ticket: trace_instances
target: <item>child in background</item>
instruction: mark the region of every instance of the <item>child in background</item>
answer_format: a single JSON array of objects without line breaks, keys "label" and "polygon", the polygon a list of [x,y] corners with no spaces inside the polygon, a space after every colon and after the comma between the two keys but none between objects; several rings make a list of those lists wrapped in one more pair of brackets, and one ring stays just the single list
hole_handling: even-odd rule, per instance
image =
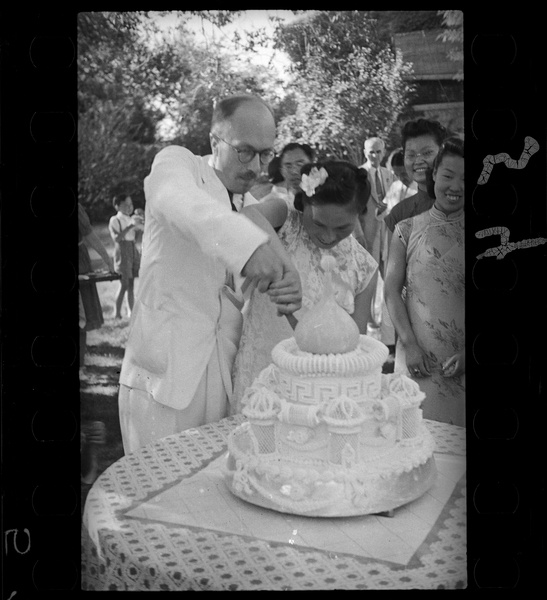
[{"label": "child in background", "polygon": [[113,205],[117,211],[116,215],[111,217],[109,223],[110,234],[115,244],[114,263],[115,271],[121,275],[120,286],[116,299],[115,318],[122,319],[121,310],[124,298],[127,291],[128,315],[130,318],[134,302],[134,280],[138,275],[140,264],[140,256],[135,241],[135,224],[131,216],[133,212],[133,205],[131,197],[126,193],[115,195]]}]

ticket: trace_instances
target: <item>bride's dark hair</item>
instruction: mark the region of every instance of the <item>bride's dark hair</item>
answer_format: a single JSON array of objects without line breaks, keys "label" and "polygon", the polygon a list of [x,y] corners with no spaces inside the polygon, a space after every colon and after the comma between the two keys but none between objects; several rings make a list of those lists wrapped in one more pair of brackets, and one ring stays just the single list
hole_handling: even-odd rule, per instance
[{"label": "bride's dark hair", "polygon": [[322,205],[326,204],[347,205],[354,203],[358,214],[365,214],[371,190],[367,171],[359,168],[347,161],[337,160],[327,161],[307,164],[302,167],[302,174],[308,175],[314,167],[318,169],[324,168],[327,172],[328,176],[324,183],[316,187],[314,195],[309,198],[303,190],[296,193],[294,201],[294,207],[302,213],[305,204]]}]

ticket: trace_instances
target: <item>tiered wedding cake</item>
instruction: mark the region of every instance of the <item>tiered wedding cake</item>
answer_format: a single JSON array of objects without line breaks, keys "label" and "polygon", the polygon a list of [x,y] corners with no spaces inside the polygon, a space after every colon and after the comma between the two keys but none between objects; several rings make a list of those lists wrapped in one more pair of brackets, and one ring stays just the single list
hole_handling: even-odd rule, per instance
[{"label": "tiered wedding cake", "polygon": [[436,474],[433,439],[422,420],[420,405],[424,395],[416,383],[403,374],[382,374],[382,367],[388,355],[388,347],[373,338],[360,334],[354,321],[335,301],[329,274],[336,263],[331,256],[321,262],[326,274],[326,295],[297,325],[294,337],[281,342],[272,351],[273,364],[264,369],[245,393],[243,413],[248,419],[232,433],[228,444],[227,483],[234,494],[251,503],[283,512],[312,516],[350,516],[388,511],[418,498],[432,486]]}]

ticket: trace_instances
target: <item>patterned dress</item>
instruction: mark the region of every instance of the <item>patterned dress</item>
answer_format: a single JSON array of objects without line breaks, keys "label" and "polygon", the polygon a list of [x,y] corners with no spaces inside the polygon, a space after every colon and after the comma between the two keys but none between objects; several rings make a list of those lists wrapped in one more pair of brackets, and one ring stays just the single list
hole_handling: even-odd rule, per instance
[{"label": "patterned dress", "polygon": [[[464,267],[464,210],[448,216],[434,207],[430,210],[398,223],[395,228],[395,234],[399,236],[406,248],[406,307],[411,325],[418,342],[429,358],[432,373],[430,377],[421,377],[416,379],[426,396],[422,406],[424,418],[465,427],[465,374],[455,377],[442,377],[441,366],[447,359],[465,348],[464,319],[465,272]],[[406,366],[405,351],[398,339],[396,350],[395,372],[401,371],[410,376]]]},{"label": "patterned dress", "polygon": [[[333,273],[333,281],[337,302],[351,314],[354,310],[354,297],[364,291],[377,269],[377,263],[352,235],[348,237],[331,249],[325,250],[315,245],[302,225],[302,214],[293,208],[289,208],[288,216],[278,235],[301,277],[303,295],[302,308],[293,315],[300,320],[304,314],[321,299],[323,292],[324,273],[320,265],[323,256],[330,255],[337,259],[338,271]],[[271,302],[268,295],[255,290],[245,311],[242,334],[233,372],[234,391],[232,401],[232,412],[241,412],[241,400],[245,391],[251,384],[260,372],[272,362],[271,352],[277,343],[294,335],[294,331],[284,316],[277,316],[275,304]]]}]

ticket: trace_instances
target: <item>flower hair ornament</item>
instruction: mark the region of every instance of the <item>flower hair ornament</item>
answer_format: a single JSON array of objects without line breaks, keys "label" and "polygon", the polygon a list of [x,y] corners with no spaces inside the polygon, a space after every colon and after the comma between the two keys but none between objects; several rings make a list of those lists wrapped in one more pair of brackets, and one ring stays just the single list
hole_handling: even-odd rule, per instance
[{"label": "flower hair ornament", "polygon": [[300,186],[301,188],[306,194],[309,197],[313,196],[317,187],[325,182],[328,176],[328,173],[324,167],[317,169],[317,167],[313,167],[310,172],[309,175],[305,174],[302,175]]}]

